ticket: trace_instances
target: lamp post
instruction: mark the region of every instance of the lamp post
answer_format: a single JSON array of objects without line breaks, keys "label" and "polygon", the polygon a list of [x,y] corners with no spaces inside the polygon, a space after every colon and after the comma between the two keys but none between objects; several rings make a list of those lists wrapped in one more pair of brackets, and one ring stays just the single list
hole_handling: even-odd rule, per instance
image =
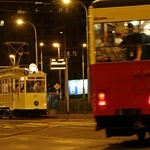
[{"label": "lamp post", "polygon": [[42,42],[40,43],[41,51],[40,55],[41,57],[41,71],[43,71],[43,55],[42,48],[44,45],[44,43]]},{"label": "lamp post", "polygon": [[83,49],[82,50],[82,73],[83,87],[83,98],[85,98],[85,88],[84,81],[85,77],[84,68],[85,64],[84,66],[84,47],[85,49],[87,45],[85,44],[87,43],[83,43],[82,45]]},{"label": "lamp post", "polygon": [[66,104],[68,105],[66,105],[68,117],[69,115],[70,108],[69,105],[69,100],[68,87],[68,60],[66,52],[66,38],[65,31],[62,32],[62,31],[59,33],[63,35],[63,39],[64,43],[63,41],[64,45],[64,56],[66,59],[66,63],[65,76],[65,92]]},{"label": "lamp post", "polygon": [[37,39],[37,32],[36,28],[31,22],[27,21],[23,22],[25,21],[19,19],[18,21],[17,19],[17,23],[20,24],[26,23],[32,26],[34,30],[35,38],[35,51],[36,61],[35,61],[38,69],[38,52]]},{"label": "lamp post", "polygon": [[[62,99],[62,92],[61,79],[61,70],[59,68],[59,77],[60,91],[60,96],[59,94],[60,97],[58,98]],[[60,58],[60,44],[58,43],[53,43],[53,46],[58,48],[58,58]]]},{"label": "lamp post", "polygon": [[[86,22],[86,40],[87,54],[87,71],[88,85],[88,101],[90,101],[90,96],[91,98],[90,91],[90,84],[89,79],[90,81],[89,74],[89,58],[88,54],[89,56],[88,45],[88,11],[85,5],[81,2],[77,0],[72,0],[73,2],[78,3],[83,6],[84,10],[85,10]],[[66,4],[70,3],[70,0],[61,0]]]}]

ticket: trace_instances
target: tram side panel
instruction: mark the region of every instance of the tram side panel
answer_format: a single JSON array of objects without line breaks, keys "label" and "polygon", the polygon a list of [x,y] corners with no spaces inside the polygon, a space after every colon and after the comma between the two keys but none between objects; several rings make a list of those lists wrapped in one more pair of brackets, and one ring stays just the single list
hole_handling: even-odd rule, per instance
[{"label": "tram side panel", "polygon": [[14,106],[12,105],[14,105],[13,101],[13,97],[12,94],[11,94],[3,93],[5,94],[0,94],[0,107],[6,107],[13,108]]},{"label": "tram side panel", "polygon": [[[46,94],[44,93],[20,93],[19,95],[19,99],[15,99],[15,103],[14,106],[15,106],[13,111],[15,116],[34,116],[39,115],[37,116],[46,115],[47,108],[46,101]],[[16,96],[15,94],[16,98],[18,98],[17,95]]]},{"label": "tram side panel", "polygon": [[[146,130],[150,131],[150,98],[149,100],[150,94],[150,61],[140,61],[132,62],[124,62],[116,63],[118,62],[110,63],[100,63],[91,65],[91,86],[92,96],[93,114],[95,117],[97,124],[97,130],[102,129],[111,129],[116,132],[110,134],[114,135],[131,135],[135,133],[135,128],[146,127]],[[118,130],[121,129],[121,132]]]},{"label": "tram side panel", "polygon": [[25,103],[24,107],[27,109],[46,109],[47,108],[46,103],[46,94],[44,93],[29,93],[25,95]]}]

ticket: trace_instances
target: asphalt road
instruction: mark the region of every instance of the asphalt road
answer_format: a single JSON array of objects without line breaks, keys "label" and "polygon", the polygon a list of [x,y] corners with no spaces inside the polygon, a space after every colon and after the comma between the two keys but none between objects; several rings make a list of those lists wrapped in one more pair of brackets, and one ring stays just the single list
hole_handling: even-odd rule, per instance
[{"label": "asphalt road", "polygon": [[118,137],[106,138],[104,130],[97,132],[95,130],[95,123],[93,119],[70,119],[66,118],[60,119],[52,119],[48,118],[40,119],[9,119],[5,118],[0,120],[0,149],[7,150],[45,150],[150,150],[150,139],[147,134],[147,139],[140,143],[136,136],[126,137]]}]

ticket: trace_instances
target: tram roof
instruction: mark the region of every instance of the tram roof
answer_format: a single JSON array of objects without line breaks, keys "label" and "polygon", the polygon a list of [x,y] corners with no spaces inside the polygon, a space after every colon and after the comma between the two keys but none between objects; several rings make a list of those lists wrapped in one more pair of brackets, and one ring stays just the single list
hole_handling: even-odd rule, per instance
[{"label": "tram roof", "polygon": [[[0,76],[4,76],[3,75],[7,76],[8,74],[8,76],[12,75],[17,76],[27,76],[24,74],[25,68],[21,68],[20,66],[14,66],[16,67],[12,67],[2,68],[0,70]],[[38,75],[42,76],[45,75],[43,76],[47,75],[43,72],[42,71],[38,71],[38,73],[29,73],[28,76],[37,76],[35,75],[40,76]]]},{"label": "tram roof", "polygon": [[101,8],[110,7],[125,6],[130,6],[141,5],[145,5],[150,4],[150,0],[96,0],[92,2],[90,6],[92,6],[94,8]]}]

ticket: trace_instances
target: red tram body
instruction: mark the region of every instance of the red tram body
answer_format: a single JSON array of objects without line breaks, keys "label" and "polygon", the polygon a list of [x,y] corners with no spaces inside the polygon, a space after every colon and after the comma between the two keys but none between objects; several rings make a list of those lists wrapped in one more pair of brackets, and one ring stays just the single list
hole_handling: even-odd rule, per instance
[{"label": "red tram body", "polygon": [[106,107],[105,109],[102,107],[98,105],[92,108],[94,108],[94,115],[115,115],[116,111],[116,109],[120,109],[133,108],[133,109],[140,108],[142,114],[150,114],[150,105],[149,101],[150,87],[150,61],[139,61],[135,62],[131,61],[133,62],[111,63],[106,63],[96,64],[91,66],[92,98],[93,102],[99,98],[94,96],[98,93],[103,92],[105,93]]},{"label": "red tram body", "polygon": [[136,58],[137,57],[136,52],[132,51],[134,47],[136,51],[138,46],[136,44],[130,43],[124,46],[125,47],[120,46],[123,40],[129,33],[129,29],[127,26],[130,22],[133,26],[134,33],[138,33],[141,37],[145,37],[144,36],[150,39],[150,17],[147,12],[149,12],[150,8],[150,0],[133,0],[127,1],[113,0],[96,0],[91,3],[88,9],[88,46],[89,68],[90,93],[92,104],[93,112],[97,125],[96,130],[105,129],[107,137],[116,136],[128,136],[132,135],[137,134],[139,139],[145,139],[146,132],[150,133],[150,59],[150,41],[146,40],[142,38],[138,44],[141,47],[142,55],[147,57],[140,57],[141,59],[130,61],[132,60],[126,57],[130,56]]},{"label": "red tram body", "polygon": [[132,62],[110,63],[103,63],[91,65],[91,83],[92,95],[93,113],[96,118],[97,123],[97,129],[101,129],[106,128],[108,132],[110,131],[107,136],[116,135],[131,135],[136,133],[136,128],[150,131],[150,61],[139,61],[135,62],[131,61]]}]

